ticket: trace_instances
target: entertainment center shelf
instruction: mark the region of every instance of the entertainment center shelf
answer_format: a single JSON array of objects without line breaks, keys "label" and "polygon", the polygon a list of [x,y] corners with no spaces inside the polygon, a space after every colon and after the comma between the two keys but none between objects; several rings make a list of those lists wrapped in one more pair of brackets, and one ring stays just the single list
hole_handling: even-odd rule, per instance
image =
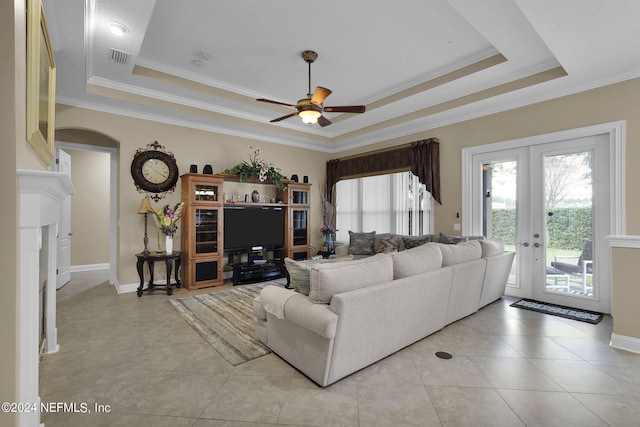
[{"label": "entertainment center shelf", "polygon": [[[282,277],[284,258],[307,259],[310,255],[310,184],[287,181],[282,181],[288,188],[278,191],[272,183],[255,181],[239,183],[237,177],[223,175],[191,174],[181,175],[183,210],[182,245],[184,278],[182,283],[187,290],[224,285],[224,270],[233,271],[233,285],[242,284]],[[264,201],[256,202],[222,200],[236,198],[227,194],[225,184],[229,185],[229,189],[240,188],[240,193],[250,194],[254,190],[263,194]]]}]

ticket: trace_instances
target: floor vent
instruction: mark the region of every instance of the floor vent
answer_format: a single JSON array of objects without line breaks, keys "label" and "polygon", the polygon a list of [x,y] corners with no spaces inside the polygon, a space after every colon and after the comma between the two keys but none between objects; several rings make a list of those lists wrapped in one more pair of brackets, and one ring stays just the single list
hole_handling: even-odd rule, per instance
[{"label": "floor vent", "polygon": [[126,52],[111,48],[111,60],[114,62],[121,64],[126,64],[130,54]]}]

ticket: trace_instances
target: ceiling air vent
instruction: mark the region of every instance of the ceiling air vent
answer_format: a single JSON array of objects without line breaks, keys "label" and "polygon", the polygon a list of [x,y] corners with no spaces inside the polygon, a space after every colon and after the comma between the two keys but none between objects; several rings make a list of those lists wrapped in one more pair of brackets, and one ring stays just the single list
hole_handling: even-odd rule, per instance
[{"label": "ceiling air vent", "polygon": [[130,54],[126,52],[111,48],[110,53],[111,51],[111,60],[114,62],[121,64],[126,64]]}]

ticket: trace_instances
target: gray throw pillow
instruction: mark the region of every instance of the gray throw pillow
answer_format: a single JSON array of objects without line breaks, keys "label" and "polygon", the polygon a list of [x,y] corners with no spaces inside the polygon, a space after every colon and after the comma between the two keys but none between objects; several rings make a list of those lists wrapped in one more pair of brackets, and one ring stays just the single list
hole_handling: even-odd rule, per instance
[{"label": "gray throw pillow", "polygon": [[324,263],[332,263],[353,260],[353,256],[345,256],[341,257],[328,259],[307,260],[297,261],[289,258],[285,258],[284,262],[290,277],[290,286],[293,287],[294,291],[308,296],[310,292],[310,272],[313,265]]},{"label": "gray throw pillow", "polygon": [[404,245],[405,249],[409,249],[417,247],[425,244],[431,241],[431,235],[423,235],[421,236],[402,236],[402,241]]},{"label": "gray throw pillow", "polygon": [[348,253],[354,255],[374,255],[375,253],[374,246],[375,242],[375,238],[376,232],[355,232],[349,231],[350,240]]},{"label": "gray throw pillow", "polygon": [[400,240],[399,236],[391,235],[380,238],[378,246],[376,249],[376,253],[390,253],[398,251]]},{"label": "gray throw pillow", "polygon": [[444,233],[440,233],[439,236],[439,243],[448,244],[457,244],[461,242],[464,242],[469,241],[469,237],[465,237],[450,235]]}]

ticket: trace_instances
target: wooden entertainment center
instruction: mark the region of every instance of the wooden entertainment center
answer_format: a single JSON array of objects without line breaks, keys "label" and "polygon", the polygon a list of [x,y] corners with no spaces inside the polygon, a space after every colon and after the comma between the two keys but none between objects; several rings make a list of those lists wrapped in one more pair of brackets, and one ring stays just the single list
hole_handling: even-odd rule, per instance
[{"label": "wooden entertainment center", "polygon": [[[268,201],[225,201],[225,182],[239,182],[237,177],[222,174],[214,175],[188,173],[181,176],[183,210],[182,217],[181,244],[184,287],[189,290],[222,285],[224,281],[225,260],[229,261],[226,266],[233,269],[234,274],[233,283],[238,284],[266,280],[276,276],[274,267],[279,267],[285,257],[296,259],[306,259],[310,257],[310,184],[296,182],[287,180],[283,181],[287,188],[276,192],[275,203]],[[236,251],[232,254],[225,253],[224,242],[224,206],[247,207],[275,207],[284,209],[284,245],[280,248],[270,248],[259,256],[256,249],[248,248],[244,251]],[[256,181],[249,183],[262,186],[273,185],[273,183]]]}]

